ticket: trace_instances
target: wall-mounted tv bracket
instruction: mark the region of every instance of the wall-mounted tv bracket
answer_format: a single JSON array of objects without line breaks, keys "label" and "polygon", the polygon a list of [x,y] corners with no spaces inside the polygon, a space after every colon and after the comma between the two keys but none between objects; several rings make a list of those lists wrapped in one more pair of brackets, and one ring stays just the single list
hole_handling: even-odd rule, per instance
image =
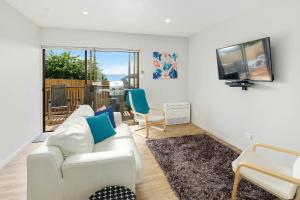
[{"label": "wall-mounted tv bracket", "polygon": [[246,90],[253,85],[255,84],[252,82],[247,81],[249,80],[243,80],[241,81],[235,81],[229,82],[225,82],[225,84],[231,87],[240,87],[243,89],[241,90]]}]

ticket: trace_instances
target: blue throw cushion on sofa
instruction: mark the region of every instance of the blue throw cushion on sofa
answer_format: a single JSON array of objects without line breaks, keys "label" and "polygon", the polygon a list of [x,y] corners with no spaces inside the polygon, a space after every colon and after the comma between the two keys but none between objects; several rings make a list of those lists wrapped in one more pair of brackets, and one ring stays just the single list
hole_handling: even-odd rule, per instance
[{"label": "blue throw cushion on sofa", "polygon": [[109,115],[110,120],[113,127],[116,128],[115,120],[114,119],[113,109],[110,105],[107,109],[96,112],[95,111],[95,116],[97,116],[104,113],[108,113]]},{"label": "blue throw cushion on sofa", "polygon": [[106,113],[100,114],[101,115],[86,118],[87,121],[91,130],[94,140],[94,142],[95,144],[102,141],[107,138],[112,136],[116,133],[110,121],[108,112],[104,112]]}]

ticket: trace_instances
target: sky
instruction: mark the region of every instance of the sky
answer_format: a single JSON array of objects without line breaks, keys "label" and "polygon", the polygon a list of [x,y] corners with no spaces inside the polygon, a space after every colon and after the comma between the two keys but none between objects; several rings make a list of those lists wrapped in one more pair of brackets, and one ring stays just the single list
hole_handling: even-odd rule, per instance
[{"label": "sky", "polygon": [[[98,64],[100,64],[103,73],[106,74],[119,74],[117,75],[124,74],[128,74],[128,53],[126,52],[102,52],[98,51],[97,53],[96,51],[96,60]],[[84,58],[84,50],[70,50],[71,54],[75,56],[79,55],[83,60]],[[54,53],[60,54],[66,50],[60,49],[56,49],[55,48]],[[89,58],[89,51],[88,53],[88,60]]]}]

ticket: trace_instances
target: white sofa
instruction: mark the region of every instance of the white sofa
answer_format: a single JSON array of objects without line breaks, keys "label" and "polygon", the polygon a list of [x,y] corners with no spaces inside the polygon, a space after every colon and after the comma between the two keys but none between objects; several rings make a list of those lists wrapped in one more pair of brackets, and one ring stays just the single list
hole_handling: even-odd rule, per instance
[{"label": "white sofa", "polygon": [[121,113],[114,113],[115,120],[117,126],[115,135],[101,142],[94,145],[91,133],[85,119],[86,116],[92,116],[94,113],[90,106],[83,105],[73,112],[63,124],[58,127],[54,136],[50,136],[48,141],[28,156],[27,163],[27,200],[82,200],[86,199],[96,191],[110,185],[121,185],[129,188],[135,192],[135,185],[142,180],[143,163],[138,151],[131,132],[126,124],[121,123]]}]

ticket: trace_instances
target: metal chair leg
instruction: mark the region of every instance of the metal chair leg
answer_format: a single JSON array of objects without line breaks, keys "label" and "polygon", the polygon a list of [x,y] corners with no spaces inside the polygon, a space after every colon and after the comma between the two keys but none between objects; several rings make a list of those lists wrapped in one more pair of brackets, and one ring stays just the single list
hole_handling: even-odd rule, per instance
[{"label": "metal chair leg", "polygon": [[48,119],[52,121],[51,107],[51,103],[48,103]]}]

